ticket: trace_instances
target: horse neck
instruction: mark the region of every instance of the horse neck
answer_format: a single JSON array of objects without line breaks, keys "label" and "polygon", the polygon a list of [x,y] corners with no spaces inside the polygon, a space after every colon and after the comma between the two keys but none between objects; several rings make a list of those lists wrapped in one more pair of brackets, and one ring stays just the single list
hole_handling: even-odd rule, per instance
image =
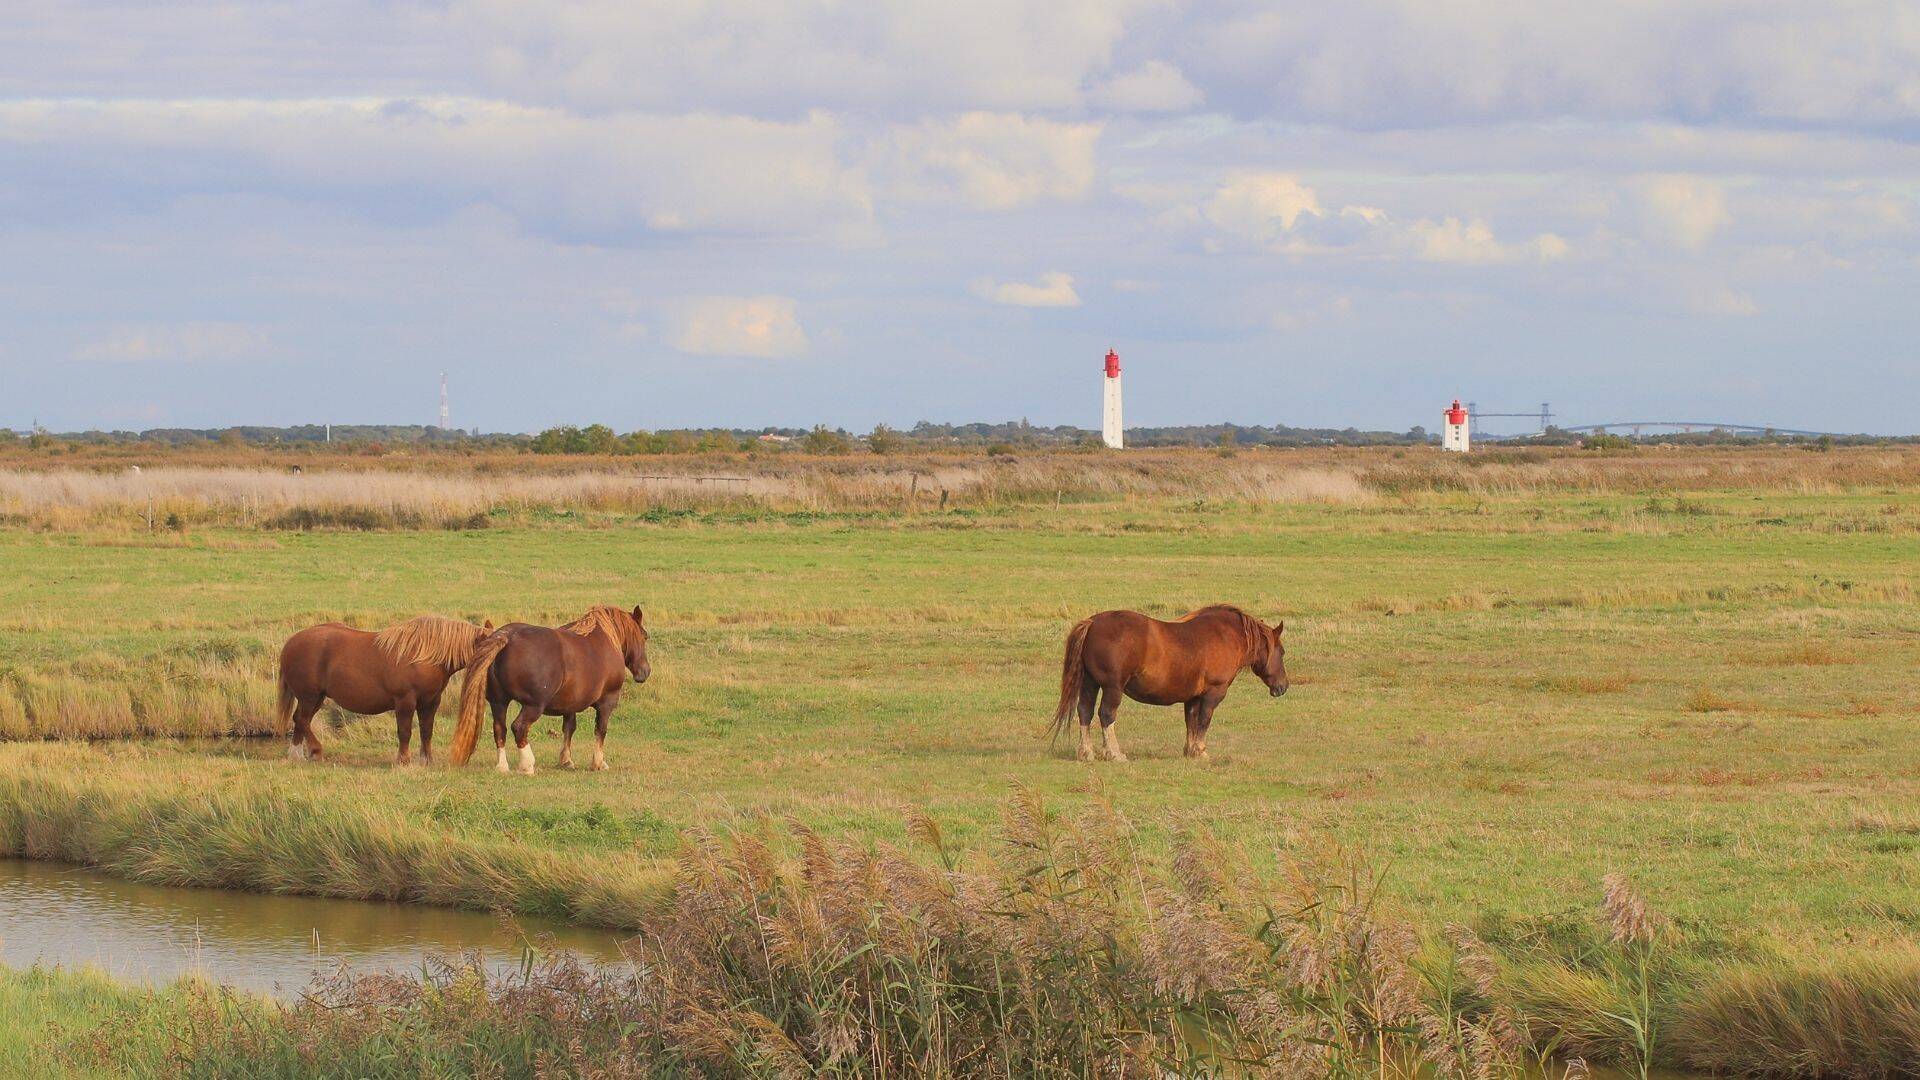
[{"label": "horse neck", "polygon": [[1246,640],[1246,647],[1241,666],[1247,668],[1255,666],[1261,658],[1266,644],[1266,636],[1263,627],[1249,615],[1236,611],[1235,613],[1241,621]]}]

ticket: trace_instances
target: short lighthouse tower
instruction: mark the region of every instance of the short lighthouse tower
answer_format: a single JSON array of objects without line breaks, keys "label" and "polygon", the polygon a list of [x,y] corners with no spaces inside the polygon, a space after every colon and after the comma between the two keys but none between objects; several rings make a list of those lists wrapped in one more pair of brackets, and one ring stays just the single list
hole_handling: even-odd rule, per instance
[{"label": "short lighthouse tower", "polygon": [[1120,360],[1116,351],[1110,349],[1104,359],[1103,423],[1102,434],[1104,444],[1110,448],[1123,449],[1122,391]]},{"label": "short lighthouse tower", "polygon": [[1458,399],[1454,399],[1450,408],[1445,410],[1442,449],[1446,451],[1465,453],[1469,451],[1469,415]]}]

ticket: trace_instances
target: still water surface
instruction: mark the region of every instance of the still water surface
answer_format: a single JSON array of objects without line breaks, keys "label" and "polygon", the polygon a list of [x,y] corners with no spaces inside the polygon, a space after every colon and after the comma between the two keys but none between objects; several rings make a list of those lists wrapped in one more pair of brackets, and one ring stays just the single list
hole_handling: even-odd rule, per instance
[{"label": "still water surface", "polygon": [[489,915],[426,906],[159,886],[129,882],[65,864],[0,859],[0,963],[21,968],[38,962],[70,968],[91,965],[124,980],[161,984],[192,972],[224,984],[289,998],[307,986],[316,972],[329,973],[343,963],[353,971],[417,971],[429,956],[479,951],[490,968],[517,969],[526,937],[544,939],[589,961],[619,961],[616,933],[520,919],[517,931]]}]

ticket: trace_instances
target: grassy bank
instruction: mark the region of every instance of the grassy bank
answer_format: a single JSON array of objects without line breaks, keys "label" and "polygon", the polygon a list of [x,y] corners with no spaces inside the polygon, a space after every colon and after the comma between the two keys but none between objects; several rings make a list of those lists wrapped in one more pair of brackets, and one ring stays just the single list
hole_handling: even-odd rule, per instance
[{"label": "grassy bank", "polygon": [[659,862],[632,855],[560,853],[510,835],[450,837],[387,807],[367,806],[345,784],[326,794],[292,792],[262,767],[245,784],[224,783],[189,774],[169,783],[114,770],[62,768],[62,756],[49,748],[9,760],[0,773],[0,855],[56,860],[96,867],[118,875],[151,883],[432,904],[566,920],[596,926],[635,927],[644,908],[664,897],[668,871]]},{"label": "grassy bank", "polygon": [[0,1062],[41,1060],[82,1073],[123,1071],[215,1076],[1003,1076],[1244,1075],[1311,1078],[1538,1076],[1550,1059],[1616,1066],[1632,1076],[1657,1066],[1767,1077],[1908,1077],[1920,1066],[1920,949],[1707,960],[1620,875],[1609,876],[1589,911],[1518,925],[1427,924],[1383,894],[1379,876],[1349,850],[1301,843],[1284,853],[1279,874],[1259,874],[1200,825],[1182,831],[1164,860],[1142,854],[1134,825],[1098,803],[1064,817],[1029,790],[1015,792],[989,845],[963,852],[925,815],[908,819],[911,849],[822,836],[801,825],[688,836],[670,899],[640,911],[629,965],[592,972],[558,957],[501,978],[455,964],[411,976],[336,977],[285,1010],[191,986],[144,994],[36,973],[0,977],[0,1006],[47,1026],[37,1039],[0,1042]]}]

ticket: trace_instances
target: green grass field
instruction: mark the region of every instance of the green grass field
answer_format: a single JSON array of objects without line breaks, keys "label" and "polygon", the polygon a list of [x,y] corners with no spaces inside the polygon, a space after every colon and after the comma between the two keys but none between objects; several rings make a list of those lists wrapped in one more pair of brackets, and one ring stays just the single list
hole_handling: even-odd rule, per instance
[{"label": "green grass field", "polygon": [[[391,808],[450,832],[591,852],[671,853],[679,830],[767,811],[827,829],[897,834],[903,807],[924,807],[964,838],[989,826],[1014,782],[1067,801],[1107,797],[1154,836],[1182,817],[1204,818],[1259,857],[1308,833],[1331,833],[1388,863],[1395,893],[1447,915],[1554,911],[1591,893],[1606,870],[1629,871],[1665,910],[1728,935],[1843,942],[1906,935],[1920,927],[1916,866],[1920,764],[1911,751],[1920,645],[1910,585],[1920,502],[1900,496],[1699,496],[1683,500],[1547,497],[1356,506],[1091,506],[917,519],[784,517],[454,533],[207,535],[179,545],[1,533],[0,666],[31,670],[103,655],[139,664],[169,650],[222,647],[265,659],[289,627],[338,616],[373,625],[419,611],[550,622],[597,602],[646,605],[654,638],[655,680],[629,694],[610,736],[613,773],[500,777],[480,763],[461,772],[389,769],[391,722],[353,723],[334,741],[329,765],[294,769],[265,741],[0,747],[0,766],[242,786],[268,779],[298,793]],[[1061,636],[1078,615],[1121,605],[1168,616],[1216,599],[1287,620],[1294,693],[1278,702],[1242,685],[1220,710],[1208,765],[1181,760],[1178,711],[1129,705],[1118,724],[1132,763],[1080,765],[1040,741],[1056,693]],[[557,754],[557,720],[542,721],[537,747],[545,764]]]},{"label": "green grass field", "polygon": [[[1067,808],[1105,799],[1137,826],[1149,858],[1186,822],[1205,822],[1259,866],[1330,837],[1365,852],[1398,902],[1430,926],[1452,919],[1497,928],[1593,909],[1604,873],[1622,872],[1682,930],[1691,957],[1780,958],[1894,945],[1920,934],[1919,625],[1912,577],[1920,539],[1920,494],[1903,488],[1845,493],[1425,495],[1329,505],[1140,501],[932,513],[610,515],[473,531],[285,534],[212,530],[178,539],[0,530],[0,685],[178,677],[181,656],[242,687],[204,706],[210,712],[268,702],[272,652],[292,628],[335,617],[374,627],[419,612],[555,623],[599,602],[647,608],[655,678],[630,691],[611,728],[609,773],[557,771],[558,720],[537,728],[538,776],[496,775],[487,742],[468,769],[394,769],[390,720],[351,721],[332,734],[325,765],[290,765],[276,740],[137,740],[0,744],[0,797],[97,792],[182,801],[263,799],[370,815],[410,840],[579,863],[578,879],[618,873],[626,890],[666,870],[683,831],[781,814],[825,833],[900,839],[906,810],[925,809],[963,846],[984,844],[1016,784]],[[1247,675],[1217,714],[1207,764],[1182,759],[1179,711],[1128,704],[1118,727],[1132,762],[1081,764],[1045,744],[1065,631],[1081,615],[1120,606],[1168,617],[1217,600],[1286,622],[1293,693],[1274,701]],[[17,807],[0,843],[161,878],[341,893],[323,877],[190,868],[69,846]],[[560,912],[622,924],[619,904],[602,898]],[[248,860],[245,837],[224,836],[220,859]],[[493,903],[450,888],[444,902]]]}]

